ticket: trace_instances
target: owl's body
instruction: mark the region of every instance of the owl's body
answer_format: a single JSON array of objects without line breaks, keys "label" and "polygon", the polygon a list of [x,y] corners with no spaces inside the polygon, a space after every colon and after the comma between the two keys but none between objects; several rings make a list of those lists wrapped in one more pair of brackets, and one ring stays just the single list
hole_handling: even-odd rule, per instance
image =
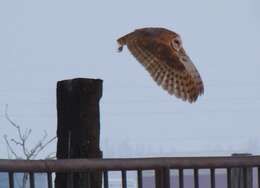
[{"label": "owl's body", "polygon": [[180,36],[176,33],[166,29],[162,28],[144,28],[142,29],[138,29],[118,39],[117,41],[119,45],[119,51],[122,51],[124,45],[126,45],[130,51],[136,58],[147,70],[158,85],[162,86],[169,94],[173,94],[177,97],[185,101],[194,102],[196,101],[199,95],[203,94],[204,90],[203,83],[199,74],[188,55],[186,53],[182,46],[182,42]]}]

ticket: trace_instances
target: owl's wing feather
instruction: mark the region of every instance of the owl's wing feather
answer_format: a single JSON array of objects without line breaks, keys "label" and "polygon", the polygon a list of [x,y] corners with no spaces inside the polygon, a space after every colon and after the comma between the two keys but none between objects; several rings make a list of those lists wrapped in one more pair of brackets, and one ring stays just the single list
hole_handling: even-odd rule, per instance
[{"label": "owl's wing feather", "polygon": [[133,55],[146,69],[150,74],[154,81],[164,89],[170,94],[182,99],[182,100],[191,102],[195,102],[198,96],[203,93],[203,84],[199,74],[197,70],[191,61],[187,56],[186,59],[180,61],[172,52],[170,47],[164,44],[150,38],[147,38],[144,36],[139,37],[127,34],[127,37],[120,39],[124,39],[122,45],[126,44],[128,48]]}]

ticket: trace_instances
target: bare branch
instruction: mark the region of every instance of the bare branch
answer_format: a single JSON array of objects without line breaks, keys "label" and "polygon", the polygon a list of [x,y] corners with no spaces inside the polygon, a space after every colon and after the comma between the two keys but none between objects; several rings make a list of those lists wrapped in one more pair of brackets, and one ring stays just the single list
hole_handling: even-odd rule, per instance
[{"label": "bare branch", "polygon": [[[12,139],[8,139],[7,135],[3,136],[5,140],[7,146],[8,154],[9,156],[9,151],[16,159],[20,159],[23,157],[19,157],[17,153],[13,148],[12,145],[16,145],[22,148],[23,156],[24,154],[24,159],[28,159],[27,160],[36,158],[40,152],[44,149],[52,142],[57,138],[55,137],[54,137],[46,141],[46,140],[48,136],[47,132],[45,130],[43,135],[39,140],[36,145],[29,150],[27,144],[28,140],[31,135],[32,131],[31,129],[27,129],[23,130],[20,126],[11,119],[8,113],[8,105],[6,105],[5,110],[5,117],[10,124],[16,129],[18,134],[18,138],[17,139],[13,138]],[[22,185],[18,182],[17,178],[15,178],[19,187],[23,188],[25,187],[28,180],[28,173],[24,173],[23,178]],[[54,159],[57,157],[53,156],[56,153],[54,152],[46,156],[46,159]]]},{"label": "bare branch", "polygon": [[10,119],[8,112],[8,104],[6,104],[5,107],[5,116],[6,118],[11,124],[12,125],[16,128],[20,127],[14,122]]},{"label": "bare branch", "polygon": [[52,142],[57,138],[56,136],[52,138],[44,144],[42,144],[40,148],[39,148],[37,152],[36,150],[32,157],[33,158],[37,157],[40,152],[45,148]]},{"label": "bare branch", "polygon": [[21,185],[19,180],[18,179],[17,175],[18,174],[14,175],[15,180],[19,188],[22,188],[22,185]]},{"label": "bare branch", "polygon": [[31,129],[27,130],[29,129],[26,129],[24,134],[23,135],[24,140],[27,140],[29,137],[32,131]]},{"label": "bare branch", "polygon": [[48,132],[44,131],[44,136],[43,134],[42,140],[41,138],[39,142],[38,140],[38,143],[31,149],[30,154],[30,158],[34,158],[32,157],[35,156],[37,152],[41,150],[41,147],[43,150],[42,146],[43,148],[43,144],[45,140],[47,137],[47,133]]},{"label": "bare branch", "polygon": [[31,128],[29,131],[25,131],[25,133],[23,134],[19,125],[12,120],[9,116],[8,111],[8,106],[6,103],[5,110],[5,116],[8,121],[12,126],[16,128],[19,136],[19,140],[20,138],[21,142],[19,142],[14,139],[11,140],[17,144],[19,143],[22,146],[23,152],[27,159],[27,156],[29,156],[29,153],[27,149],[26,148],[26,141],[31,133]]},{"label": "bare branch", "polygon": [[23,140],[23,136],[21,132],[20,126],[18,125],[12,120],[11,119],[9,116],[8,111],[8,106],[6,103],[5,110],[5,116],[6,118],[12,126],[14,126],[18,131],[19,136],[21,140]]},{"label": "bare branch", "polygon": [[27,150],[26,146],[26,142],[31,134],[32,130],[30,129],[26,129],[24,133],[22,131],[19,125],[14,122],[10,117],[8,113],[8,105],[6,105],[5,112],[5,116],[6,118],[12,126],[16,128],[19,136],[20,141],[18,141],[15,139],[11,139],[11,141],[17,145],[20,145],[22,148],[26,159],[29,159],[37,157],[40,152],[49,144],[57,138],[55,137],[54,137],[49,140],[45,143],[44,143],[48,135],[46,131],[44,131],[44,135],[43,136],[33,148],[29,151]]},{"label": "bare branch", "polygon": [[30,151],[30,153],[28,157],[29,158],[34,158],[31,156],[34,156],[38,149],[40,149],[42,146],[42,142],[39,141]]},{"label": "bare branch", "polygon": [[53,159],[56,159],[56,152],[53,152],[49,154],[45,157],[46,160],[51,159],[49,160]]},{"label": "bare branch", "polygon": [[57,137],[56,136],[52,138],[47,142],[43,145],[43,149],[44,148],[49,144],[54,141]]},{"label": "bare branch", "polygon": [[11,141],[17,145],[23,146],[21,145],[24,144],[12,138],[10,141]]},{"label": "bare branch", "polygon": [[18,156],[14,151],[8,140],[7,135],[4,135],[4,139],[8,148],[10,151],[15,157],[17,159],[22,158]]},{"label": "bare branch", "polygon": [[43,143],[46,139],[48,135],[46,131],[47,130],[44,130],[44,134],[41,140],[39,141]]},{"label": "bare branch", "polygon": [[28,173],[24,173],[23,175],[22,188],[26,188],[26,186],[29,174]]}]

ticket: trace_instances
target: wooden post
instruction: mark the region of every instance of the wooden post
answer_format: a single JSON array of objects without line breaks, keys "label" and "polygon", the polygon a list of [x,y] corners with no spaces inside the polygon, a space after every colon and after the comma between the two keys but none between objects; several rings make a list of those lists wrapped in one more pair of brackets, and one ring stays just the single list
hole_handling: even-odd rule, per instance
[{"label": "wooden post", "polygon": [[[252,174],[253,172],[252,168],[232,168],[231,171],[231,188],[253,188],[253,178]],[[252,154],[243,153],[245,154],[232,154],[232,156],[244,157],[245,156],[249,156]]]},{"label": "wooden post", "polygon": [[[100,143],[100,126],[99,101],[102,95],[102,80],[96,79],[88,79],[78,78],[76,79],[60,81],[57,84],[57,106],[58,120],[57,136],[58,140],[57,145],[57,159],[76,158],[102,158],[102,152],[99,147]],[[68,174],[60,173],[56,173],[55,188],[102,188],[102,176],[101,172],[92,172]]]}]

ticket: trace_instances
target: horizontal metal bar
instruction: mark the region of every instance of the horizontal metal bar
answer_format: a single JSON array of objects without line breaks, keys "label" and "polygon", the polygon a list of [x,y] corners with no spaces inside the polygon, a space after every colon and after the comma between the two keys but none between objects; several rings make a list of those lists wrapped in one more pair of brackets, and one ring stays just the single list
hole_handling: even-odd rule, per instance
[{"label": "horizontal metal bar", "polygon": [[228,157],[178,157],[146,158],[116,159],[74,159],[52,160],[12,160],[0,159],[0,172],[7,172],[11,171],[16,172],[77,172],[85,172],[88,170],[92,170],[96,169],[101,170],[134,170],[139,169],[146,170],[160,168],[178,169],[201,168],[220,168],[243,167],[251,167],[260,166],[260,156],[247,156],[243,157],[232,156]]}]

